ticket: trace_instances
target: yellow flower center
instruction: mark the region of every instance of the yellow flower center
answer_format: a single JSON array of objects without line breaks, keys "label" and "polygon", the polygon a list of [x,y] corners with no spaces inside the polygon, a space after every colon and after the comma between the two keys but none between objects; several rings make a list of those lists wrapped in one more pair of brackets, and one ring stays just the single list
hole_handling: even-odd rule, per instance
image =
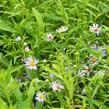
[{"label": "yellow flower center", "polygon": [[35,66],[35,63],[33,59],[30,61],[30,66],[33,66],[31,67]]},{"label": "yellow flower center", "polygon": [[96,58],[92,58],[92,62],[95,63],[96,62]]},{"label": "yellow flower center", "polygon": [[44,99],[44,95],[42,93],[39,98],[42,99]]},{"label": "yellow flower center", "polygon": [[86,73],[89,73],[91,70],[89,67],[84,69],[86,70]]}]

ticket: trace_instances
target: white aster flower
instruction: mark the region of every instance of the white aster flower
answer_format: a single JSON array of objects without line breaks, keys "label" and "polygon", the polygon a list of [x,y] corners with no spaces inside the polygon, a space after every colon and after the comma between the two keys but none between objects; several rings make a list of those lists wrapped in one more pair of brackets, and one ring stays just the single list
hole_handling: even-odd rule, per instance
[{"label": "white aster flower", "polygon": [[16,41],[20,41],[21,39],[20,35],[19,37],[18,35],[16,38]]},{"label": "white aster flower", "polygon": [[25,59],[25,64],[28,69],[33,70],[33,69],[36,70],[37,68],[36,64],[37,66],[38,62],[38,59],[37,61],[34,57],[33,59],[31,55],[29,58]]},{"label": "white aster flower", "polygon": [[78,76],[83,77],[85,76],[85,71],[83,70],[80,71],[79,69]]},{"label": "white aster flower", "polygon": [[29,46],[26,46],[25,48],[25,52],[29,52],[30,50]]},{"label": "white aster flower", "polygon": [[54,35],[52,33],[48,33],[46,36],[46,40],[48,41],[52,41],[54,39]]},{"label": "white aster flower", "polygon": [[92,71],[91,68],[85,65],[84,67],[84,71],[88,76],[91,71]]},{"label": "white aster flower", "polygon": [[62,33],[67,31],[68,29],[68,27],[66,26],[62,26],[55,31],[58,33]]},{"label": "white aster flower", "polygon": [[39,100],[38,101],[43,103],[44,102],[46,98],[46,94],[44,92],[40,92],[36,94],[35,100]]},{"label": "white aster flower", "polygon": [[51,83],[51,87],[53,90],[54,91],[59,91],[60,93],[61,89],[64,89],[64,86],[60,84],[55,81]]},{"label": "white aster flower", "polygon": [[94,25],[90,26],[90,28],[89,28],[91,32],[92,32],[98,35],[101,33],[101,26],[100,28],[98,24],[92,24]]}]

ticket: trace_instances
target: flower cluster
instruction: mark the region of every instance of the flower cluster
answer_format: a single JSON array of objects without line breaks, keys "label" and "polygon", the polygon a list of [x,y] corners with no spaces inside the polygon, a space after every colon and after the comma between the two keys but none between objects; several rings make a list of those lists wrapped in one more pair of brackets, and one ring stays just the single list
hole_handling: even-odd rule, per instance
[{"label": "flower cluster", "polygon": [[[56,81],[55,81],[51,83],[51,87],[53,91],[57,91],[60,92],[62,88],[63,90],[64,88],[65,87]],[[46,96],[45,92],[38,92],[36,95],[35,100],[36,100],[43,103],[45,101],[46,97]]]},{"label": "flower cluster", "polygon": [[99,61],[95,56],[90,56],[88,60],[89,64],[88,62],[89,65],[85,65],[82,70],[79,70],[78,75],[81,77],[86,75],[89,76],[92,71],[93,68],[97,65],[98,65]]},{"label": "flower cluster", "polygon": [[[60,28],[56,29],[56,33],[63,33],[68,31],[68,27],[66,26],[61,26]],[[46,36],[46,41],[53,41],[53,40],[55,36],[56,35],[51,34],[53,33],[48,33]]]},{"label": "flower cluster", "polygon": [[[91,56],[88,61],[89,63],[89,65],[85,65],[82,69],[83,70],[79,70],[78,74],[80,77],[85,76],[89,76],[93,69],[93,67],[94,67],[99,63],[97,58],[93,56]],[[37,61],[37,59],[32,57],[32,56],[29,57],[24,59],[25,66],[29,69],[32,70],[37,70],[38,59]],[[60,83],[56,81],[53,81],[52,83],[51,81],[50,88],[52,88],[53,91],[58,92],[60,92],[63,88],[64,90],[64,86]],[[35,100],[36,100],[43,103],[46,99],[46,95],[45,92],[41,92],[41,91],[37,93],[36,94]],[[100,28],[98,24],[92,24],[94,25],[90,26],[90,28],[89,28],[91,32],[96,33],[94,34],[99,35],[101,32],[101,26]],[[68,27],[64,26],[59,27],[61,28],[56,29],[56,33],[61,33],[66,32],[68,31]],[[53,33],[49,33],[47,34],[46,35],[46,41],[53,41],[53,40],[55,36]],[[25,41],[23,45],[25,46],[25,52],[29,52],[30,50],[29,45],[28,47],[26,42]],[[50,79],[53,79],[54,77],[53,73],[52,75],[51,73],[49,76]],[[18,36],[16,39],[16,41],[20,41],[22,39]],[[41,81],[37,78],[36,77],[36,82],[38,83]],[[97,44],[95,44],[94,49],[97,49]],[[68,72],[68,66],[66,66],[66,72]],[[70,66],[70,70],[72,71],[72,66]],[[46,63],[46,59],[42,62],[45,63]],[[47,81],[48,83],[48,78]]]},{"label": "flower cluster", "polygon": [[81,77],[87,75],[88,77],[91,71],[92,71],[90,67],[86,65],[85,65],[83,69],[83,70],[80,71],[79,69],[78,75]]}]

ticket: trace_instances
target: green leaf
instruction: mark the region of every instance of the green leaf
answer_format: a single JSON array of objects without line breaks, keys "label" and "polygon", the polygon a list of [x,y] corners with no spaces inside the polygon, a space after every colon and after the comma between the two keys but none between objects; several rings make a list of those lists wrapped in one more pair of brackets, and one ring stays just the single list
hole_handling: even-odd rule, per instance
[{"label": "green leaf", "polygon": [[37,101],[36,104],[36,108],[38,109],[42,109],[43,104],[41,102]]},{"label": "green leaf", "polygon": [[94,55],[98,56],[97,52],[96,52],[90,48],[87,44],[88,43],[84,43],[86,42],[80,38],[77,40],[79,41],[82,46],[83,44],[83,47],[87,49],[89,53],[93,54]]},{"label": "green leaf", "polygon": [[44,33],[44,24],[43,19],[40,12],[34,8],[32,8],[32,11],[36,19],[38,25],[39,33],[40,34]]},{"label": "green leaf", "polygon": [[8,106],[5,101],[3,101],[0,97],[0,108],[3,109],[8,109]]},{"label": "green leaf", "polygon": [[87,12],[95,17],[96,15],[96,14],[87,8],[84,10],[87,11]]},{"label": "green leaf", "polygon": [[0,20],[0,30],[7,31],[12,33],[15,32],[15,29],[13,28],[4,21],[2,20]]}]

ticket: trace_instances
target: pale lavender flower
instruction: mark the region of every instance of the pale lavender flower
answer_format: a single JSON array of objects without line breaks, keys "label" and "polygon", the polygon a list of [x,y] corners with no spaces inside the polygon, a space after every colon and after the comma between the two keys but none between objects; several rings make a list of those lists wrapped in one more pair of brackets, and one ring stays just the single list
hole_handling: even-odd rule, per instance
[{"label": "pale lavender flower", "polygon": [[43,103],[44,102],[46,98],[46,94],[43,92],[38,92],[36,95],[35,100],[36,100]]},{"label": "pale lavender flower", "polygon": [[64,86],[60,84],[55,81],[51,83],[51,87],[53,90],[54,91],[59,91],[60,93],[61,89],[64,89]]},{"label": "pale lavender flower", "polygon": [[97,51],[101,48],[95,44],[91,45],[90,49],[91,48],[96,51]]},{"label": "pale lavender flower", "polygon": [[104,59],[107,55],[107,53],[105,47],[103,47],[102,50],[102,56]]},{"label": "pale lavender flower", "polygon": [[28,69],[32,70],[36,70],[37,68],[37,66],[36,66],[38,63],[38,59],[37,61],[34,57],[33,59],[31,55],[29,58],[25,59],[25,64]]}]

